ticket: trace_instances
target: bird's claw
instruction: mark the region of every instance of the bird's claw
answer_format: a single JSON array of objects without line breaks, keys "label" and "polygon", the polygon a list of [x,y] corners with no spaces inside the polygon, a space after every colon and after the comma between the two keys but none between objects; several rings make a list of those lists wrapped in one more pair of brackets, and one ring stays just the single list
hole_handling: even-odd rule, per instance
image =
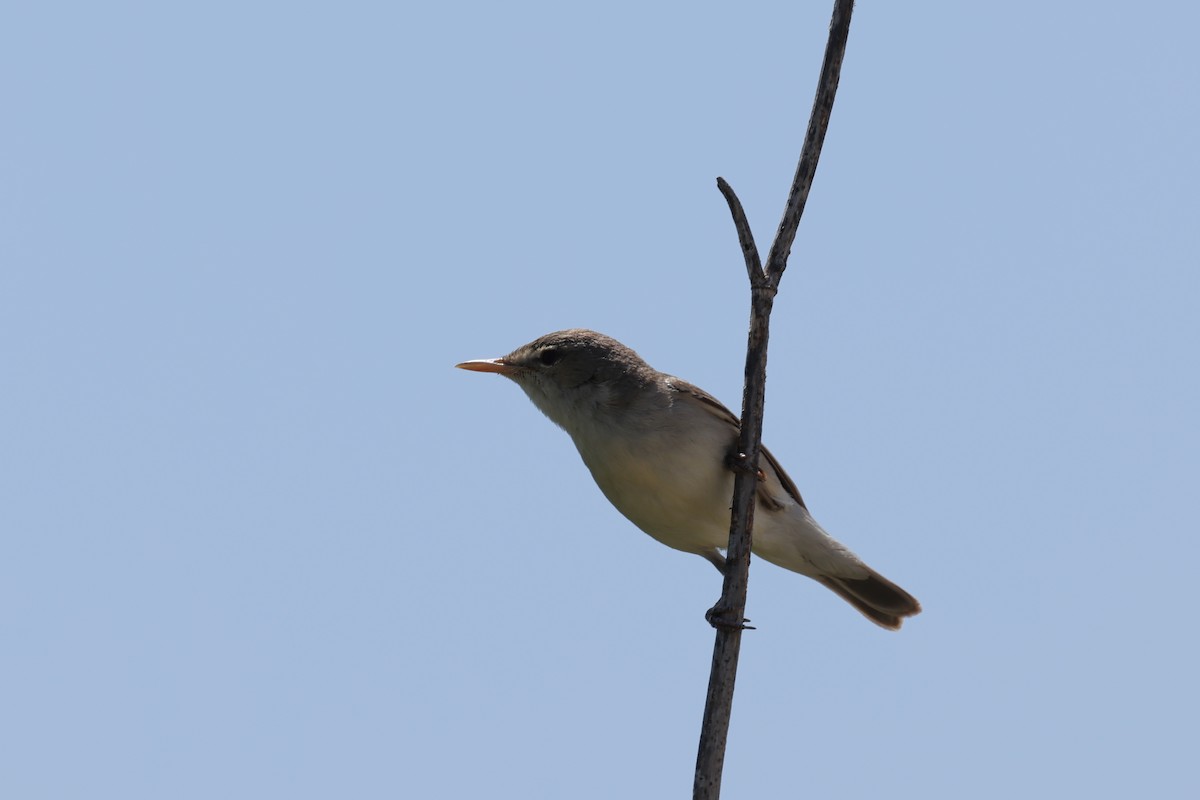
[{"label": "bird's claw", "polygon": [[724,630],[755,630],[754,626],[748,625],[751,619],[743,617],[739,618],[730,615],[730,609],[723,608],[718,604],[706,612],[705,618],[713,628]]},{"label": "bird's claw", "polygon": [[745,453],[732,450],[727,455],[725,461],[726,465],[731,471],[754,475],[760,481],[764,481],[766,477],[764,472],[760,469],[752,470],[748,462],[748,458]]}]

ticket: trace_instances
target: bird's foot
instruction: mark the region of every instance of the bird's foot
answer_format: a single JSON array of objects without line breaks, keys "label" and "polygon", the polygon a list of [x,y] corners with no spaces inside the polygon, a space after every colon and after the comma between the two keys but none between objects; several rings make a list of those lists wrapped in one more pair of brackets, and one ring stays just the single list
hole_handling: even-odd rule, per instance
[{"label": "bird's foot", "polygon": [[754,626],[748,625],[750,619],[743,617],[738,617],[732,614],[732,610],[719,603],[706,612],[705,617],[711,626],[717,629],[728,630],[755,630]]},{"label": "bird's foot", "polygon": [[748,458],[746,454],[732,449],[726,456],[725,461],[726,467],[732,471],[737,472],[754,475],[760,481],[765,480],[765,473],[760,469],[756,469],[752,470],[748,462]]}]

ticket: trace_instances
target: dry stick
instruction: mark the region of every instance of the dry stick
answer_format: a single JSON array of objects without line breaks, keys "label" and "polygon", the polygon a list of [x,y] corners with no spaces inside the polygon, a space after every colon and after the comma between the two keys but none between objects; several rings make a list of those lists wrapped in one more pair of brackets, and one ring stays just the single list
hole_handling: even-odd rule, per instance
[{"label": "dry stick", "polygon": [[735,480],[730,535],[722,597],[707,616],[717,631],[696,766],[693,793],[694,800],[718,800],[740,647],[747,591],[753,517],[764,403],[769,317],[782,273],[785,269],[814,176],[839,81],[853,7],[853,0],[835,0],[828,42],[803,148],[782,218],[768,258],[765,272],[741,203],[728,183],[718,177],[718,187],[730,207],[751,282],[752,302],[741,423],[735,460]]},{"label": "dry stick", "polygon": [[819,160],[840,78],[841,67],[846,47],[854,4],[853,0],[835,0],[828,39],[819,80],[801,155],[781,221],[767,261],[768,280],[777,288],[798,229]]}]

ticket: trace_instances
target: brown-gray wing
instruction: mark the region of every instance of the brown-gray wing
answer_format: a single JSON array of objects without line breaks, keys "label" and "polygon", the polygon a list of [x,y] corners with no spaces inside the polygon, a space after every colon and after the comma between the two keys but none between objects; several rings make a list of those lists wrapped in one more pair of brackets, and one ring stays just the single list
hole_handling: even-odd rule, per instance
[{"label": "brown-gray wing", "polygon": [[[740,419],[711,394],[696,386],[680,379],[671,377],[671,384],[681,391],[685,391],[701,402],[717,416],[731,425],[735,436],[740,429]],[[807,508],[797,487],[767,447],[761,446],[761,453],[777,476],[784,490],[803,508]],[[760,490],[759,494],[763,495],[769,506],[780,507],[780,503]]]}]

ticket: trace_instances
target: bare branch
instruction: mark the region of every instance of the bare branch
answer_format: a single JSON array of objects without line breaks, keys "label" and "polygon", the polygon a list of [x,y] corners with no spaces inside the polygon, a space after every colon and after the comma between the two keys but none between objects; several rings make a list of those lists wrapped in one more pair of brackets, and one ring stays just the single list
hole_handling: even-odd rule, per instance
[{"label": "bare branch", "polygon": [[761,260],[753,235],[741,203],[733,189],[723,177],[717,177],[718,189],[725,198],[730,209],[743,253],[749,278],[752,286],[762,283],[766,277],[762,269]]},{"label": "bare branch", "polygon": [[717,628],[692,795],[695,800],[718,800],[736,676],[747,595],[754,509],[758,477],[757,467],[760,445],[765,385],[765,372],[769,316],[776,288],[761,280],[752,289],[752,311],[747,358],[742,420],[737,447],[731,529],[721,598],[706,617]]},{"label": "bare branch", "polygon": [[735,463],[735,480],[729,541],[722,596],[707,617],[717,630],[693,788],[693,800],[718,800],[745,612],[763,415],[770,311],[803,213],[827,129],[840,74],[854,0],[835,0],[828,42],[809,125],[783,217],[769,255],[765,274],[742,206],[729,184],[719,177],[718,186],[731,210],[751,282],[752,303],[741,420]]},{"label": "bare branch", "polygon": [[829,35],[817,88],[802,151],[782,218],[767,260],[767,278],[777,287],[787,263],[814,177],[830,118],[839,82],[842,63],[847,43],[854,2],[850,0],[836,0],[832,16]]}]

